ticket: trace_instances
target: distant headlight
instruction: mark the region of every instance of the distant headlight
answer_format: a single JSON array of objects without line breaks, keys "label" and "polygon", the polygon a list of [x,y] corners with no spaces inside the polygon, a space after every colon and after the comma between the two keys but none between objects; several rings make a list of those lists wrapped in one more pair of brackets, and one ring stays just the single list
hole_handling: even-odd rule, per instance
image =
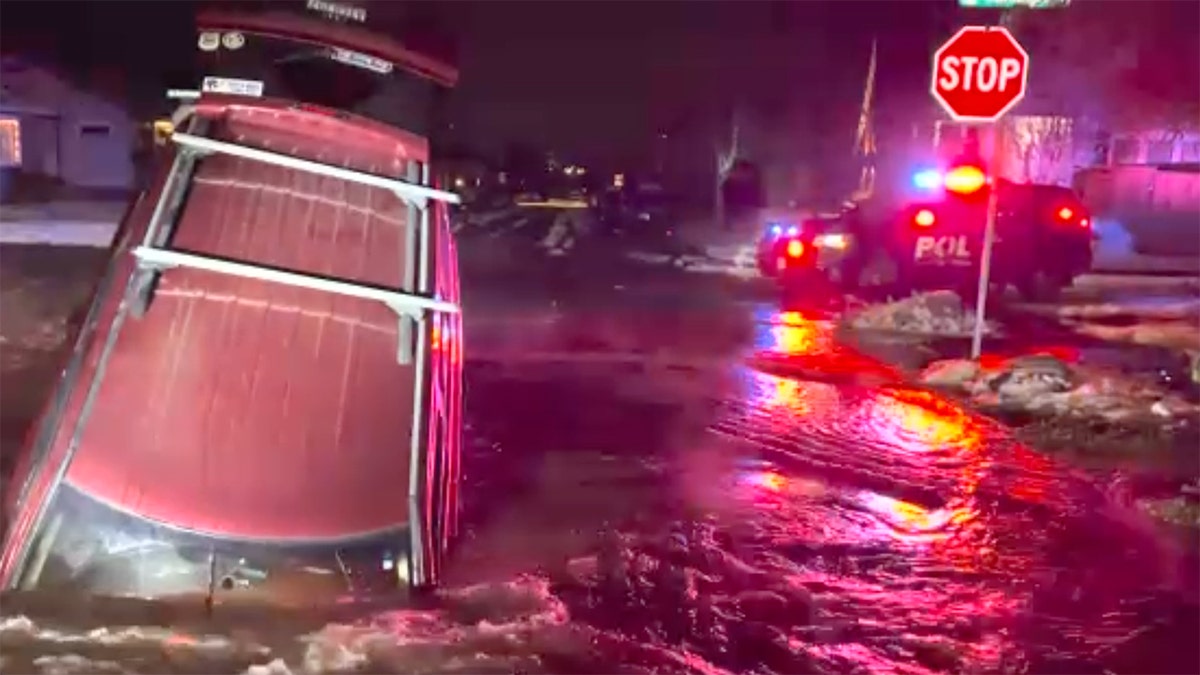
[{"label": "distant headlight", "polygon": [[773,222],[768,222],[768,231],[772,237],[780,237],[785,235],[789,237],[794,237],[798,235],[800,231],[799,227],[795,225],[790,225],[785,223]]},{"label": "distant headlight", "polygon": [[827,234],[819,235],[814,238],[814,245],[820,248],[826,248],[838,250],[843,250],[849,247],[849,238],[846,234],[837,233],[833,234]]}]

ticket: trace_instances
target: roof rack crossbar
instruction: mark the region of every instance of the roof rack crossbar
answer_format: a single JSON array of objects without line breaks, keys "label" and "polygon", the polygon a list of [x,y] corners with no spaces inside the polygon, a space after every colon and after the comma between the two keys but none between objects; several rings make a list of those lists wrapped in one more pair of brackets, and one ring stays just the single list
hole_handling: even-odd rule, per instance
[{"label": "roof rack crossbar", "polygon": [[420,318],[426,310],[453,314],[459,312],[458,306],[453,303],[421,295],[360,284],[282,269],[250,264],[226,259],[149,246],[139,246],[132,252],[142,268],[164,269],[175,267],[186,267],[239,277],[259,280],[382,302],[398,313]]},{"label": "roof rack crossbar", "polygon": [[390,190],[403,200],[414,204],[419,208],[425,208],[427,199],[454,204],[461,203],[458,194],[424,186],[393,178],[331,165],[238,144],[210,139],[186,133],[178,132],[171,135],[173,141],[181,146],[202,152],[226,154],[265,163],[326,176]]}]

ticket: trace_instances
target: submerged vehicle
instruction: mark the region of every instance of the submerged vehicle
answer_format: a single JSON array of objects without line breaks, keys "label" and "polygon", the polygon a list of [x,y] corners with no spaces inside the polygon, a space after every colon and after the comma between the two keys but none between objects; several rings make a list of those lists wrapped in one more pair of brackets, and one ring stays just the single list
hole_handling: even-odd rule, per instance
[{"label": "submerged vehicle", "polygon": [[8,523],[0,569],[4,589],[49,589],[156,598],[201,597],[211,604],[246,599],[303,604],[436,584],[449,543],[458,529],[463,345],[457,255],[446,208],[459,200],[433,183],[427,138],[430,106],[458,77],[453,67],[367,29],[366,10],[339,2],[269,3],[267,12],[203,12],[196,21],[203,83],[176,112],[165,164],[125,218],[66,369],[26,446],[5,498]]}]

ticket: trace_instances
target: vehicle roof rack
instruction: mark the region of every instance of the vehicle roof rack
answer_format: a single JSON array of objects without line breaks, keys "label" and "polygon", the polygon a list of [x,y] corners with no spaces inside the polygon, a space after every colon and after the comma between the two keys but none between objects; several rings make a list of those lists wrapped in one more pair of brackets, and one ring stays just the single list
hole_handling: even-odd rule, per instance
[{"label": "vehicle roof rack", "polygon": [[[131,305],[145,312],[154,288],[153,278],[166,269],[184,267],[382,302],[398,315],[400,322],[400,343],[397,360],[409,364],[413,356],[411,322],[422,320],[425,312],[459,313],[459,305],[434,297],[428,290],[421,272],[428,270],[430,258],[429,201],[460,204],[459,195],[420,184],[428,181],[429,171],[415,160],[410,160],[407,180],[341,167],[239,144],[212,139],[199,134],[198,130],[208,126],[207,120],[183,113],[189,119],[188,130],[172,133],[171,138],[179,150],[141,243],[132,250],[142,278],[129,289],[138,296]],[[395,289],[215,256],[172,249],[169,244],[196,160],[212,154],[222,154],[389,190],[409,206],[410,223],[403,287]]]},{"label": "vehicle roof rack", "polygon": [[336,166],[233,143],[215,140],[177,131],[171,136],[175,143],[203,154],[214,153],[226,154],[282,167],[304,171],[390,190],[403,200],[424,209],[428,199],[459,205],[460,199],[456,194],[398,179]]}]

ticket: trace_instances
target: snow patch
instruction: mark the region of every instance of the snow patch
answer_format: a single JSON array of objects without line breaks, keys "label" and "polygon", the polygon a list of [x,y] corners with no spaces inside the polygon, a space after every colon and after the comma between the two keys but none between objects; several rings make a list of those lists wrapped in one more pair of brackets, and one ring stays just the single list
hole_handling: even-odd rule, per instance
[{"label": "snow patch", "polygon": [[0,244],[67,246],[105,248],[111,245],[118,224],[113,222],[66,221],[29,221],[25,222],[0,222]]},{"label": "snow patch", "polygon": [[[900,300],[882,304],[868,305],[849,314],[848,325],[853,329],[882,331],[911,334],[962,337],[971,335],[975,325],[975,314],[973,308],[967,307],[958,295],[950,291],[938,291],[919,294]],[[985,320],[984,334],[994,334],[997,330],[993,323]]]},{"label": "snow patch", "polygon": [[926,367],[918,378],[923,384],[962,391],[978,405],[1045,415],[1061,415],[1117,421],[1172,421],[1197,414],[1200,409],[1178,396],[1140,378],[1099,368],[1068,364],[1050,355],[1035,353],[985,365],[959,358],[938,361]]},{"label": "snow patch", "polygon": [[1161,320],[1195,318],[1200,318],[1200,298],[1156,295],[1148,295],[1092,304],[1062,305],[1053,309],[1054,314],[1062,318],[1075,319],[1091,319],[1121,316]]}]

